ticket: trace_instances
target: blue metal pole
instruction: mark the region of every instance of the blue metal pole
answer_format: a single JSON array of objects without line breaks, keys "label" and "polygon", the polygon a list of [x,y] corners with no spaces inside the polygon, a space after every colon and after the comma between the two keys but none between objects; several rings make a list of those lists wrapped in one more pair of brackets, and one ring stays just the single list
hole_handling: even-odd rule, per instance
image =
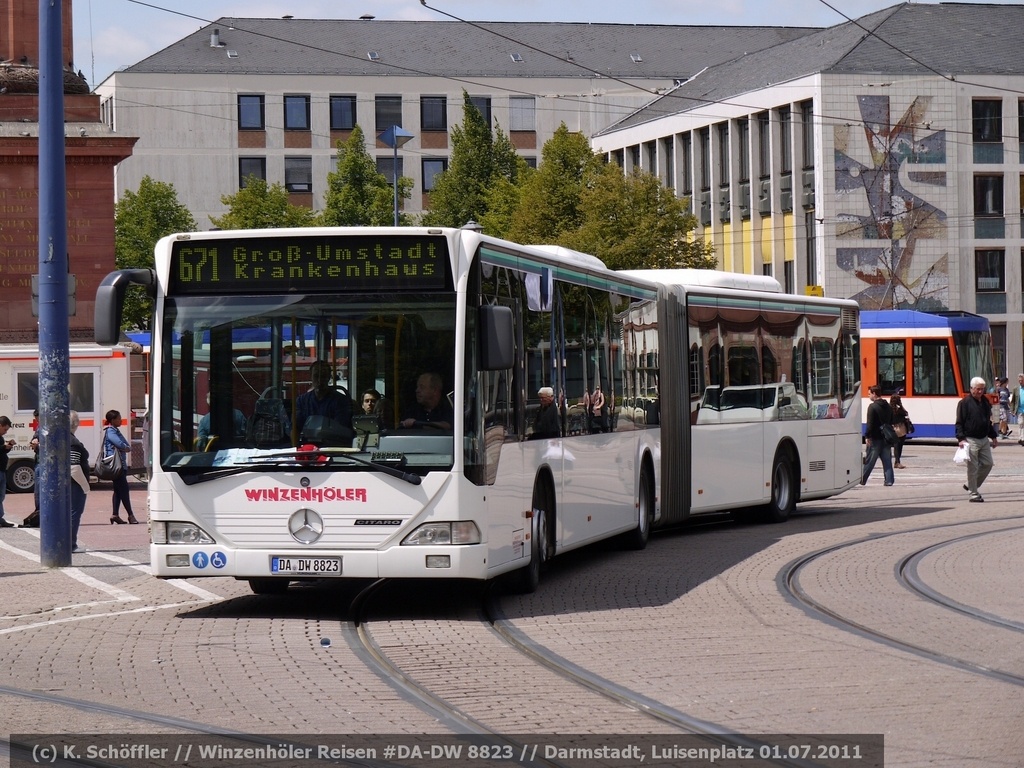
[{"label": "blue metal pole", "polygon": [[69,422],[69,333],[67,293],[68,277],[62,42],[62,3],[54,0],[39,0],[40,100],[39,141],[39,401],[39,469],[41,522],[40,555],[42,565],[50,568],[71,565]]},{"label": "blue metal pole", "polygon": [[399,226],[399,208],[398,185],[397,160],[398,146],[398,138],[397,133],[394,137],[393,181],[394,191],[394,226]]}]

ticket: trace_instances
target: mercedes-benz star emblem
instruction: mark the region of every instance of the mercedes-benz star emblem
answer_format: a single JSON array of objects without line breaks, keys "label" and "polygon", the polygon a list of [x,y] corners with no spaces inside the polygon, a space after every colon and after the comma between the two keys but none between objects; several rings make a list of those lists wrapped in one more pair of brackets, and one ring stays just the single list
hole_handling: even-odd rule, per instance
[{"label": "mercedes-benz star emblem", "polygon": [[288,526],[291,536],[298,542],[304,544],[311,544],[317,541],[323,534],[324,524],[319,514],[312,509],[304,508],[296,511],[289,519]]}]

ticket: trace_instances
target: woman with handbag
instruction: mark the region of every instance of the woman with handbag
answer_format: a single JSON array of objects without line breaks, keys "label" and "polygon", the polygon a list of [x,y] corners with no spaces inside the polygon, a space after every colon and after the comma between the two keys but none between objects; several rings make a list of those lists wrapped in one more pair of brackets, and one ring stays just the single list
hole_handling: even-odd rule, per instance
[{"label": "woman with handbag", "polygon": [[138,524],[132,509],[126,469],[128,465],[127,460],[127,453],[131,446],[127,439],[120,433],[119,428],[122,422],[121,414],[116,410],[111,410],[106,413],[105,420],[106,424],[101,453],[102,458],[109,457],[116,451],[119,455],[121,469],[112,480],[113,488],[113,513],[110,519],[110,524],[124,524],[125,520],[120,517],[119,513],[122,503],[127,514],[127,522],[131,524]]},{"label": "woman with handbag", "polygon": [[904,444],[907,437],[914,429],[908,413],[902,403],[900,394],[893,394],[890,399],[890,404],[892,411],[892,425],[897,437],[896,441],[893,447],[894,453],[894,467],[900,469],[905,468],[901,461]]}]

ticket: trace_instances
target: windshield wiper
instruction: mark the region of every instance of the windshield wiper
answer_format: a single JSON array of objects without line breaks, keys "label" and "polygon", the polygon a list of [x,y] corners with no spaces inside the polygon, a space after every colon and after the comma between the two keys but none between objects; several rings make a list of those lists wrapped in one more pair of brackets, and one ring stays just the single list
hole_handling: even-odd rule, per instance
[{"label": "windshield wiper", "polygon": [[315,449],[317,450],[297,450],[272,454],[262,457],[251,459],[247,466],[238,466],[196,474],[181,474],[183,483],[192,485],[264,468],[295,467],[306,468],[306,461],[326,459],[328,464],[340,459],[347,459],[414,485],[420,485],[423,479],[418,475],[406,472],[400,468],[362,458],[349,453],[340,453],[330,450]]}]

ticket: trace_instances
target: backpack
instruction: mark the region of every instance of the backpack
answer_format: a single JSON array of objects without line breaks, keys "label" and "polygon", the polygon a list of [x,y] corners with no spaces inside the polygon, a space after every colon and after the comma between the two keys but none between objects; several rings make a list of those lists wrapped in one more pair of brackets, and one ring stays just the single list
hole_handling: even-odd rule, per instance
[{"label": "backpack", "polygon": [[285,412],[282,399],[274,398],[260,399],[256,401],[253,414],[248,421],[246,432],[246,441],[256,447],[274,446],[283,442],[285,438]]}]

